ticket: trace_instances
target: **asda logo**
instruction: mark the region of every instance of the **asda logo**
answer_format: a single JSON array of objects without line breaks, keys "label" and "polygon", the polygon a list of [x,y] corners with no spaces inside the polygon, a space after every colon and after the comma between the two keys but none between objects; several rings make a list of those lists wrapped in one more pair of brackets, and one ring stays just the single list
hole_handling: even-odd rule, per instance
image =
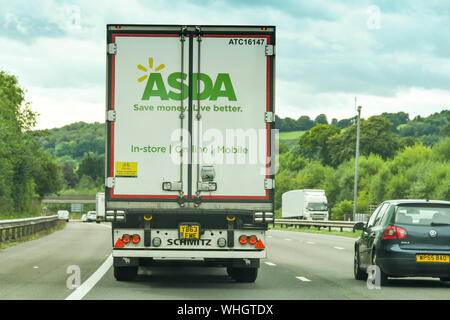
[{"label": "asda logo", "polygon": [[[137,68],[147,73],[139,78],[137,82],[143,82],[147,80],[145,88],[141,100],[149,100],[153,97],[158,97],[162,100],[176,100],[180,101],[182,98],[181,92],[183,88],[183,99],[187,99],[189,90],[187,82],[188,75],[186,73],[176,72],[169,74],[165,83],[162,74],[157,71],[163,70],[166,65],[162,64],[155,68],[154,72],[148,72],[147,68],[139,64]],[[227,98],[230,101],[237,101],[235,93],[229,73],[218,73],[215,79],[204,73],[193,73],[192,89],[193,93],[193,100],[204,100],[208,99],[214,101],[221,97]],[[149,68],[153,70],[153,58],[149,58]],[[201,90],[197,97],[197,82],[201,82],[200,86]]]}]

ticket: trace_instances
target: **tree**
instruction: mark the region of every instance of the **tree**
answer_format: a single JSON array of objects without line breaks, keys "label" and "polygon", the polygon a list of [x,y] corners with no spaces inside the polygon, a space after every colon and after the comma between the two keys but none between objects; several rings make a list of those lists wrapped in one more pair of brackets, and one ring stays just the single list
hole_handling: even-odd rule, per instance
[{"label": "tree", "polygon": [[319,114],[315,119],[316,124],[321,124],[328,125],[328,121],[326,115],[324,114]]},{"label": "tree", "polygon": [[59,166],[56,159],[47,153],[40,149],[37,149],[35,153],[33,169],[32,170],[32,176],[35,183],[36,184],[35,191],[39,196],[40,200],[46,195],[53,193],[55,193],[61,189],[63,182],[62,174]]},{"label": "tree", "polygon": [[409,114],[404,112],[392,113],[388,113],[384,112],[383,114],[382,112],[382,116],[389,120],[392,124],[392,131],[394,132],[398,132],[397,126],[398,127],[399,125],[406,124],[409,120]]},{"label": "tree", "polygon": [[100,181],[104,181],[104,173],[105,175],[104,169],[105,161],[104,156],[98,156],[89,152],[81,162],[77,171],[78,178],[81,180],[83,176],[89,176],[92,180],[100,182]]},{"label": "tree", "polygon": [[307,116],[302,116],[301,117],[300,116],[296,122],[297,124],[297,130],[310,130],[316,124]]},{"label": "tree", "polygon": [[340,129],[338,127],[330,126],[326,124],[318,124],[309,131],[304,134],[299,140],[299,144],[301,149],[301,154],[306,158],[312,160],[319,160],[325,165],[330,165],[331,161],[327,142],[329,138],[335,135],[340,133]]},{"label": "tree", "polygon": [[[382,116],[372,116],[367,120],[361,119],[360,140],[360,154],[368,156],[372,153],[379,155],[384,159],[392,158],[396,153],[400,146],[400,142],[397,136],[391,131],[392,123]],[[331,163],[335,167],[344,161],[354,157],[356,148],[356,125],[353,125],[340,135],[334,135],[328,139],[328,147]]]},{"label": "tree", "polygon": [[32,201],[36,196],[41,197],[46,193],[58,189],[58,167],[55,162],[39,148],[38,140],[43,136],[30,131],[36,124],[37,114],[32,111],[30,103],[24,101],[24,92],[20,87],[15,76],[0,70],[0,214],[7,215],[19,215],[25,213],[33,213]]},{"label": "tree", "polygon": [[64,181],[64,182],[68,187],[73,189],[78,183],[78,178],[75,174],[73,170],[73,166],[71,164],[67,164],[67,163],[62,165],[62,173]]}]

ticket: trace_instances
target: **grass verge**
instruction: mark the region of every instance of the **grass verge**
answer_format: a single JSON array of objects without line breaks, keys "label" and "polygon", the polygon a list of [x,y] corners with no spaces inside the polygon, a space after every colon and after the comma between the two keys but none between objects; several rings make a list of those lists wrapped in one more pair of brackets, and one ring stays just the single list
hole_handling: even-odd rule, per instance
[{"label": "grass verge", "polygon": [[360,236],[361,232],[360,230],[354,232],[350,231],[346,231],[345,228],[342,232],[339,230],[334,230],[328,231],[328,228],[323,228],[319,229],[311,226],[308,230],[308,227],[297,227],[299,228],[292,227],[284,228],[286,227],[281,228],[279,225],[273,226],[274,225],[269,225],[269,229],[273,230],[290,231],[319,234],[331,235],[344,236],[344,237],[357,238]]},{"label": "grass verge", "polygon": [[10,247],[18,244],[21,243],[37,239],[48,235],[56,231],[63,229],[66,225],[65,221],[61,221],[59,225],[55,227],[50,229],[44,230],[33,235],[23,237],[15,241],[7,242],[1,242],[0,245],[0,249],[2,249]]}]

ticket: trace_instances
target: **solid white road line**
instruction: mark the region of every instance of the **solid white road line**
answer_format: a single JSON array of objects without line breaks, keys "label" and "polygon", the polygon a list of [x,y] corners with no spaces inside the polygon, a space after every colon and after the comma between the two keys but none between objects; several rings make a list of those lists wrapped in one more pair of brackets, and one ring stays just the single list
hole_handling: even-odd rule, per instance
[{"label": "solid white road line", "polygon": [[304,282],[310,282],[312,281],[304,277],[297,276],[296,278]]},{"label": "solid white road line", "polygon": [[95,271],[88,279],[71,293],[65,300],[81,300],[96,284],[112,266],[113,262],[112,254],[108,256],[108,257],[100,267],[100,268]]},{"label": "solid white road line", "polygon": [[275,266],[277,265],[271,262],[263,262],[266,264],[270,266]]}]

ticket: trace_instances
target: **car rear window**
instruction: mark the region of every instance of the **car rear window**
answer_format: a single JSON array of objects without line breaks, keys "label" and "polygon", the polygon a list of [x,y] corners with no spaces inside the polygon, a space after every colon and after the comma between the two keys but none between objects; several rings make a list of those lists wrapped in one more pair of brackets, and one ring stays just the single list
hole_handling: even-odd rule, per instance
[{"label": "car rear window", "polygon": [[420,225],[425,226],[429,226],[433,224],[450,225],[450,205],[430,205],[424,204],[422,205],[419,204],[415,205],[402,205],[398,206],[395,215],[395,224]]}]

